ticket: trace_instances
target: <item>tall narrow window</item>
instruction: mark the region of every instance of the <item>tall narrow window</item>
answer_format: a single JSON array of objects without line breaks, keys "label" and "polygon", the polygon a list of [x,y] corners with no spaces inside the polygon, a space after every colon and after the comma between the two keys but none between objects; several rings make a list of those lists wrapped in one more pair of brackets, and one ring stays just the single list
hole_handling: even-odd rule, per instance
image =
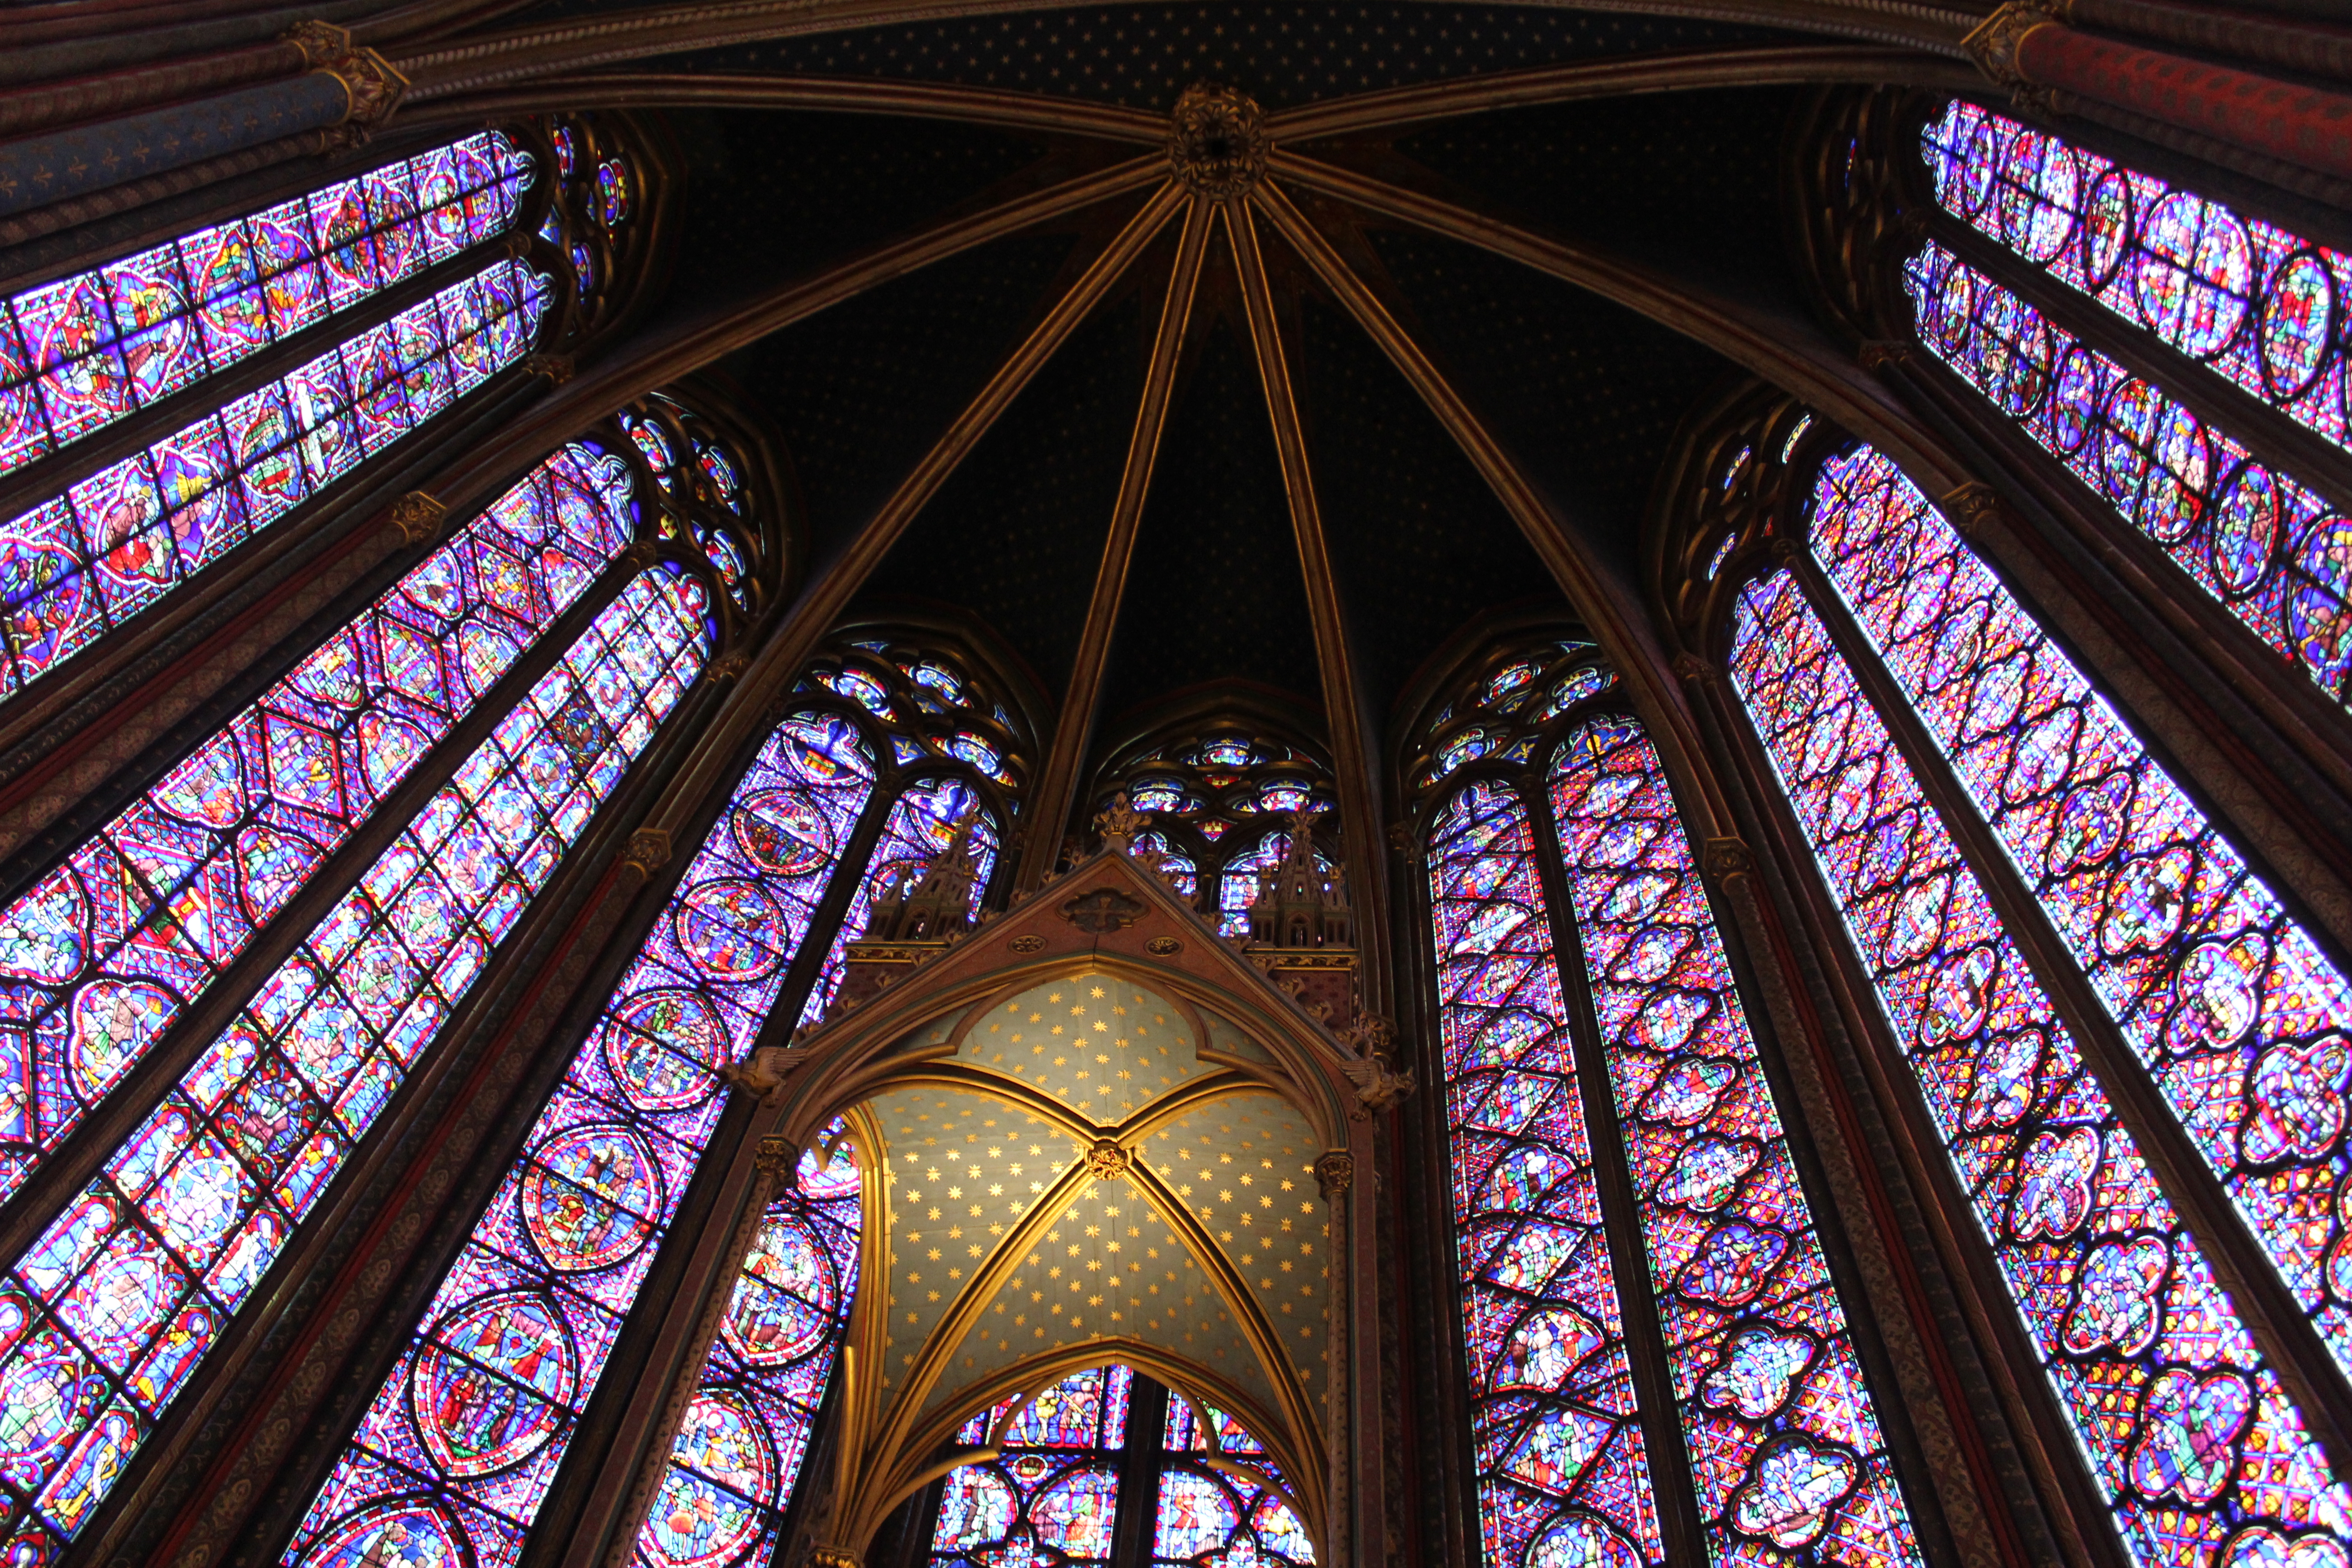
[{"label": "tall narrow window", "polygon": [[0,303],[0,474],[17,469],[364,300],[511,228],[535,176],[533,160],[504,132],[489,130],[91,269],[23,291]]},{"label": "tall narrow window", "polygon": [[768,1205],[751,1252],[744,1261],[693,1399],[681,1418],[670,1459],[636,1545],[636,1561],[646,1568],[767,1568],[840,1348],[857,1284],[862,1184],[857,1153],[837,1121],[799,1163],[793,1187]]},{"label": "tall narrow window", "polygon": [[[434,1043],[498,948],[697,677],[712,641],[711,567],[659,552],[649,566],[610,571],[655,504],[634,490],[614,434],[569,446],[436,551],[19,900],[12,914],[16,993],[30,1025],[15,1035],[15,1187],[33,1178],[144,1055],[168,1043],[178,1078],[0,1281],[0,1403],[10,1464],[0,1479],[14,1538],[55,1550],[83,1525]],[[238,958],[372,814],[425,767],[447,780],[415,804],[389,843],[267,973]],[[171,1031],[200,995],[230,976],[244,1000],[225,1029],[208,1041]],[[509,678],[536,640],[568,618],[577,632],[533,681]],[[467,752],[439,749],[471,710],[493,697],[507,708]]]},{"label": "tall narrow window", "polygon": [[1663,1563],[1664,1548],[1632,1379],[1620,1294],[1601,1219],[1599,1193],[1549,924],[1549,906],[1535,864],[1535,832],[1520,796],[1502,784],[1474,782],[1454,796],[1430,832],[1429,869],[1456,1222],[1486,1562],[1498,1568],[1538,1555]]},{"label": "tall narrow window", "polygon": [[[2208,1241],[2187,1229],[2044,986],[1997,916],[1986,880],[2007,877],[2041,909],[2132,1048],[2330,1342],[2341,1345],[2341,1309],[2326,1295],[2340,1078],[2341,980],[2325,957],[2071,663],[1908,482],[1867,448],[1827,463],[1811,497],[1810,557],[1828,598],[1815,602],[1801,571],[1774,567],[1736,594],[1729,626],[1732,680],[1789,799],[2050,1381],[2131,1557],[2145,1565],[2256,1561],[2306,1531],[2352,1530],[2352,1505],[2207,1261]],[[1916,769],[1841,648],[1831,617],[1849,616],[1858,647],[1876,658],[2008,857],[2006,865],[1973,865],[1920,784]]]},{"label": "tall narrow window", "polygon": [[[1636,721],[1616,710],[1615,677],[1587,643],[1551,642],[1500,654],[1439,712],[1406,775],[1441,806],[1429,831],[1433,921],[1486,1558],[1489,1563],[1664,1561],[1670,1552],[1664,1512],[1694,1521],[1711,1562],[1918,1563],[1922,1555],[1846,1315],[1658,752]],[[1643,1383],[1633,1358],[1663,1353],[1665,1376]]]},{"label": "tall narrow window", "polygon": [[1917,1560],[1918,1551],[1851,1336],[1668,783],[1657,751],[1632,720],[1607,717],[1579,727],[1561,746],[1551,771],[1551,799],[1584,967],[1630,1167],[1639,1174],[1637,1207],[1680,1403],[1678,1411],[1714,1561],[1737,1561],[1747,1541],[1819,1552],[1826,1560]]},{"label": "tall narrow window", "polygon": [[14,1191],[250,944],[263,927],[603,573],[632,538],[634,504],[626,468],[613,453],[578,442],[548,460],[431,554],[0,913],[0,958],[12,1002],[0,1030],[0,1192]]},{"label": "tall narrow window", "polygon": [[[917,738],[940,738],[941,751],[980,722],[961,702],[931,710],[913,700],[921,663],[950,674],[938,656],[893,658],[890,643],[822,660],[810,691],[845,690],[844,701],[809,700],[768,739],[666,904],[439,1288],[287,1550],[286,1563],[339,1563],[416,1544],[488,1567],[515,1563],[724,1107],[720,1069],[744,1058],[781,1009],[796,1015],[808,998],[787,994],[788,983],[821,989],[804,957],[830,976],[876,883],[911,858],[931,858],[961,840],[978,863],[973,900],[992,864],[997,826],[966,762],[929,751]],[[857,878],[847,918],[815,930],[837,871]],[[869,833],[877,847],[862,868],[841,858]]]},{"label": "tall narrow window", "polygon": [[[1107,1568],[1119,1499],[1121,1457],[1128,1440],[1131,1372],[1117,1365],[1082,1371],[1047,1388],[1021,1408],[1001,1433],[999,1460],[959,1468],[947,1478],[928,1560],[933,1568],[992,1568],[1004,1562],[1064,1563],[1071,1568]],[[956,1436],[960,1446],[979,1447],[1005,1417],[1002,1407],[974,1415]]]},{"label": "tall narrow window", "polygon": [[[585,280],[560,276],[593,255],[586,236],[601,220],[566,213],[576,198],[502,132],[488,132],[0,302],[0,515],[15,519],[0,528],[0,696],[20,688],[153,605],[183,583],[564,331],[557,303],[570,298],[573,325],[593,314]],[[537,184],[553,184],[541,247],[528,258],[495,251],[485,242],[510,230]]]},{"label": "tall narrow window", "polygon": [[[2010,416],[2271,647],[2340,701],[2352,699],[2352,526],[2305,482],[2253,456],[2241,438],[2201,419],[2178,395],[2084,341],[2082,332],[1931,237],[1904,272],[1923,344]],[[1980,233],[2081,297],[2084,311],[2111,311],[2340,447],[2347,445],[2345,285],[2352,281],[2352,259],[1976,107],[1956,101],[1926,131],[1923,145],[1937,202],[1968,226],[1948,238]]]}]

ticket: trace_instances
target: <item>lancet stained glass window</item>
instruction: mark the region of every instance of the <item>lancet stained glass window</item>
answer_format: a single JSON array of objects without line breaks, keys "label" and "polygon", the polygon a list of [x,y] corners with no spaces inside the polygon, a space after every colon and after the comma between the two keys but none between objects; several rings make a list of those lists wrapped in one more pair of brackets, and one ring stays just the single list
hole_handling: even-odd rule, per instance
[{"label": "lancet stained glass window", "polygon": [[0,303],[0,475],[16,469],[509,228],[534,174],[533,160],[501,132],[488,130],[71,277],[21,291]]},{"label": "lancet stained glass window", "polygon": [[520,259],[499,259],[137,451],[54,495],[0,529],[0,605],[6,643],[5,688],[17,689],[172,591],[173,587],[521,357],[535,340],[551,296],[551,279]]},{"label": "lancet stained glass window", "polygon": [[[1065,1563],[1072,1568],[1101,1568],[1109,1559],[1118,1500],[1120,1452],[1126,1444],[1131,1374],[1123,1365],[1081,1371],[1041,1392],[1004,1427],[996,1461],[961,1467],[947,1476],[929,1556],[932,1568],[993,1568],[1011,1562]],[[1000,1408],[973,1416],[956,1436],[960,1446],[981,1446],[1003,1414]]]},{"label": "lancet stained glass window", "polygon": [[628,543],[635,514],[625,466],[591,444],[573,444],[548,460],[442,545],[0,913],[0,1190],[13,1192],[373,811]]},{"label": "lancet stained glass window", "polygon": [[1558,750],[1549,790],[1579,942],[1633,1182],[1692,1472],[1714,1562],[1760,1562],[1765,1542],[1795,1561],[1857,1564],[1923,1563],[1832,1280],[1659,755],[1638,723],[1612,716],[1583,724]]},{"label": "lancet stained glass window", "polygon": [[1923,132],[1921,147],[1939,205],[2010,250],[2340,446],[2352,445],[2347,418],[2346,291],[2352,287],[2352,257],[2097,155],[1974,104],[1955,100]]},{"label": "lancet stained glass window", "polygon": [[814,711],[788,718],[767,741],[674,890],[525,1142],[523,1155],[500,1185],[289,1545],[285,1563],[346,1565],[409,1550],[488,1565],[512,1565],[725,1101],[719,1069],[746,1057],[778,1000],[786,971],[876,782],[877,759],[853,722]]},{"label": "lancet stained glass window", "polygon": [[[1153,1568],[1306,1568],[1317,1561],[1313,1544],[1286,1493],[1286,1479],[1255,1436],[1231,1416],[1210,1406],[1206,1412],[1212,1428],[1206,1430],[1187,1400],[1171,1396],[1165,1419],[1151,1550]],[[1203,1461],[1212,1454],[1227,1464],[1214,1468]]]},{"label": "lancet stained glass window", "polygon": [[636,1562],[646,1568],[767,1568],[840,1347],[857,1282],[862,1185],[856,1152],[837,1120],[802,1158],[793,1186],[767,1205],[757,1238],[741,1268],[693,1399],[681,1418],[669,1462],[636,1543]]},{"label": "lancet stained glass window", "polygon": [[2245,1564],[2286,1556],[2291,1541],[2352,1531],[2352,1497],[2332,1480],[2325,1459],[2055,1011],[1791,573],[1783,570],[1745,586],[1735,602],[1730,673],[1824,877],[2048,1378],[2132,1560],[2147,1568]]},{"label": "lancet stained glass window", "polygon": [[1866,447],[1825,465],[1815,490],[1811,548],[2031,890],[2341,1364],[2352,1369],[2352,1243],[2334,1211],[2352,1163],[2343,1147],[2346,1092],[2352,1084],[2352,985],[2237,852],[1924,496],[1881,455]]},{"label": "lancet stained glass window", "polygon": [[2340,701],[2352,699],[2352,525],[2292,476],[2262,463],[2228,433],[2207,425],[2167,391],[2132,374],[2012,293],[1932,242],[1906,268],[1922,342],[1992,401],[2271,647]]},{"label": "lancet stained glass window", "polygon": [[1664,1549],[1631,1375],[1619,1291],[1601,1222],[1599,1192],[1527,805],[1507,785],[1479,780],[1465,785],[1438,816],[1429,836],[1429,874],[1458,1251],[1485,1560],[1495,1568],[1528,1563],[1664,1563]]},{"label": "lancet stained glass window", "polygon": [[692,679],[708,651],[708,603],[699,582],[665,564],[635,577],[331,909],[131,1137],[0,1282],[0,1472],[16,1549],[46,1552],[73,1536],[439,1029],[503,938]]}]

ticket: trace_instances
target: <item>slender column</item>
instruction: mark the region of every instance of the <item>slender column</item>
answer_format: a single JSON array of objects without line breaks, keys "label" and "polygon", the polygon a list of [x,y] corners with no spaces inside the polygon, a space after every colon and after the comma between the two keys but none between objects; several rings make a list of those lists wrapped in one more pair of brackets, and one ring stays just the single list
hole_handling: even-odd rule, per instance
[{"label": "slender column", "polygon": [[373,50],[357,50],[325,67],[281,82],[266,83],[204,100],[152,110],[121,119],[68,128],[0,145],[0,215],[14,214],[310,131],[341,125],[373,126],[388,117],[406,83]]},{"label": "slender column", "polygon": [[2064,92],[2336,178],[2352,178],[2352,96],[2282,80],[2075,30],[2034,0],[2012,0],[1968,37],[1967,47],[1989,78],[2005,88]]},{"label": "slender column", "polygon": [[1078,773],[1089,747],[1118,613],[1132,556],[1134,542],[1151,479],[1212,217],[1212,204],[1196,195],[1188,209],[1104,550],[1061,712],[1033,802],[1014,886],[1018,890],[1034,889],[1051,869],[1078,789]]}]

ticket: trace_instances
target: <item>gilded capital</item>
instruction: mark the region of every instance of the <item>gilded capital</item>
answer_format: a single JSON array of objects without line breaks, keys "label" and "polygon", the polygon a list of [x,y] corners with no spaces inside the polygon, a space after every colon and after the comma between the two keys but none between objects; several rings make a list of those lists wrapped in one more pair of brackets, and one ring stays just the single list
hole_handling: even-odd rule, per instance
[{"label": "gilded capital", "polygon": [[1754,873],[1755,858],[1752,849],[1740,838],[1734,836],[1706,838],[1703,848],[1702,866],[1707,875],[1727,885]]},{"label": "gilded capital", "polygon": [[2041,27],[2059,24],[2067,6],[2064,0],[2011,0],[1996,10],[1962,40],[1962,47],[1987,78],[2003,88],[2015,89],[2032,84],[2018,62],[2025,37]]},{"label": "gilded capital", "polygon": [[1327,1201],[1335,1200],[1348,1192],[1352,1185],[1353,1171],[1353,1156],[1346,1151],[1329,1151],[1319,1156],[1314,1163],[1313,1170],[1321,1196]]},{"label": "gilded capital", "polygon": [[2000,504],[1997,492],[1984,481],[1971,480],[1959,485],[1941,498],[1940,508],[1958,531],[1969,539],[1979,539],[2000,515]]},{"label": "gilded capital", "polygon": [[300,51],[305,69],[312,69],[330,66],[352,53],[352,37],[348,29],[320,19],[308,19],[298,23],[279,35],[279,41],[292,45]]},{"label": "gilded capital", "polygon": [[574,370],[574,362],[570,354],[541,352],[529,354],[520,363],[526,374],[545,376],[551,386],[559,386],[571,380]]},{"label": "gilded capital", "polygon": [[671,854],[670,836],[665,829],[641,828],[631,837],[622,862],[624,868],[635,868],[642,879],[648,879],[667,863]]},{"label": "gilded capital", "polygon": [[444,504],[425,491],[412,490],[396,499],[387,511],[387,523],[399,532],[404,544],[415,544],[432,537],[437,531],[447,510]]},{"label": "gilded capital", "polygon": [[802,1157],[801,1150],[789,1139],[779,1134],[761,1137],[755,1159],[755,1169],[758,1174],[781,1181],[789,1181],[797,1170]]}]

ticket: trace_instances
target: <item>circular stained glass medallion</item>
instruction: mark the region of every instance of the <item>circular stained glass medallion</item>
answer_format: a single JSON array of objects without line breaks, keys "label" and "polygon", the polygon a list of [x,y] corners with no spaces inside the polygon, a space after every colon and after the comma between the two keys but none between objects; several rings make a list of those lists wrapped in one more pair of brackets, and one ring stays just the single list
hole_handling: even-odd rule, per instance
[{"label": "circular stained glass medallion", "polygon": [[734,833],[742,850],[760,868],[780,876],[803,876],[824,864],[834,852],[835,838],[832,826],[820,807],[803,791],[780,787],[752,795],[734,814]]},{"label": "circular stained glass medallion", "polygon": [[514,1292],[478,1299],[437,1323],[413,1365],[410,1391],[415,1425],[429,1455],[449,1475],[465,1479],[488,1474],[524,1460],[550,1437],[578,1387],[578,1367],[569,1337],[552,1303],[536,1293]]},{"label": "circular stained glass medallion", "polygon": [[551,1267],[562,1271],[576,1272],[606,1267],[635,1252],[651,1234],[661,1202],[660,1181],[652,1152],[640,1134],[623,1127],[607,1125],[572,1129],[550,1139],[532,1155],[520,1184],[520,1207],[531,1238]]},{"label": "circular stained glass medallion", "polygon": [[716,979],[741,982],[764,978],[782,963],[790,942],[790,928],[783,911],[756,882],[742,879],[716,879],[687,892],[673,920],[677,941],[688,957]]},{"label": "circular stained glass medallion", "polygon": [[440,1510],[413,1499],[369,1510],[336,1525],[301,1558],[302,1568],[466,1568],[469,1562],[459,1529]]}]

